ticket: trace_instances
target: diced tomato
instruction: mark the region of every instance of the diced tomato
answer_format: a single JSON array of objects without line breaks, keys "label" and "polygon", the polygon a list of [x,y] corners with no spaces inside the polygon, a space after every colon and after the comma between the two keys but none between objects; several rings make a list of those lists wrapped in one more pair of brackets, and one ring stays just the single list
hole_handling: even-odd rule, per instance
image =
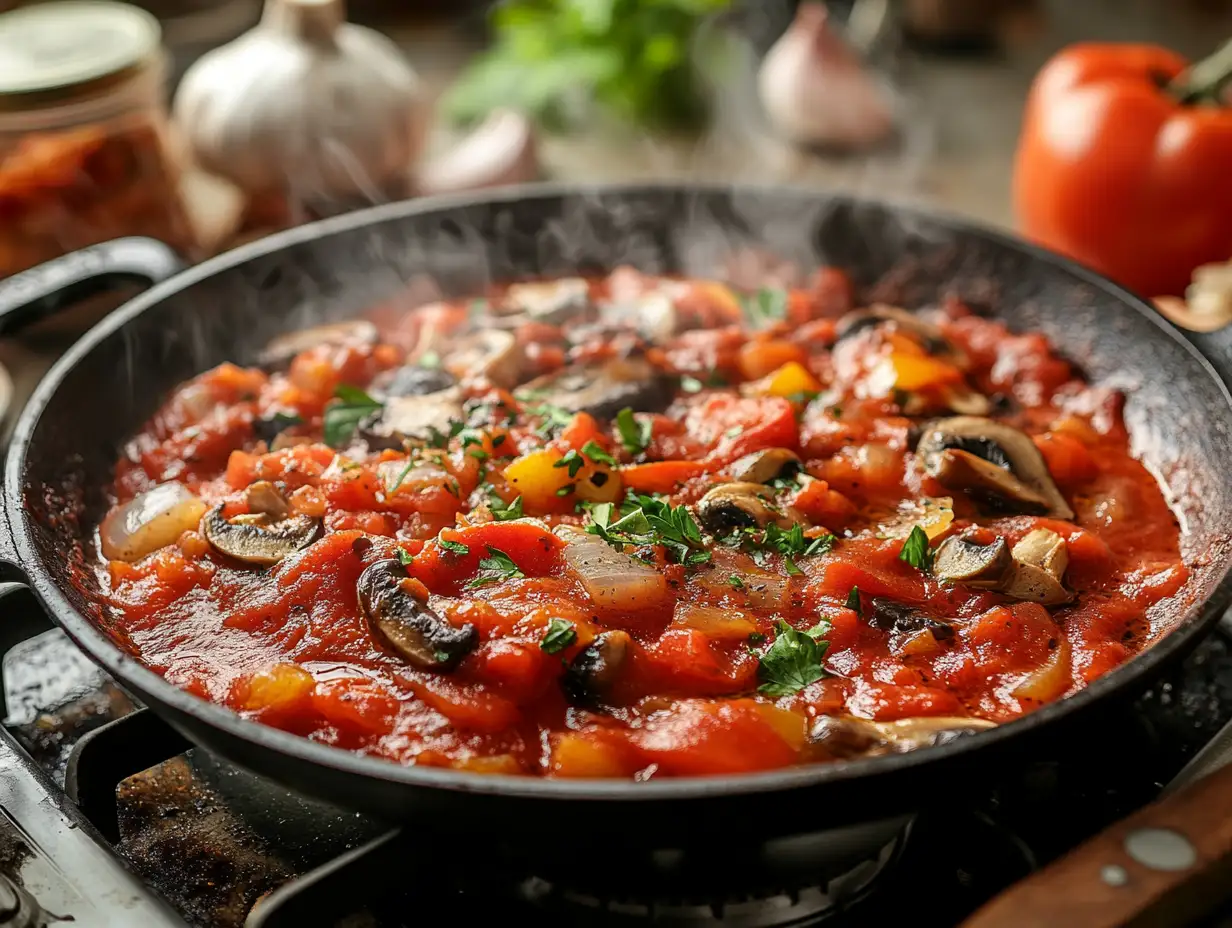
[{"label": "diced tomato", "polygon": [[415,558],[409,571],[433,592],[451,594],[478,573],[480,560],[492,556],[491,548],[508,556],[522,573],[529,577],[548,575],[561,567],[560,551],[565,543],[541,524],[511,521],[480,524],[464,528],[442,530],[440,541],[429,541],[420,555]]},{"label": "diced tomato", "polygon": [[393,720],[399,711],[399,700],[383,687],[366,678],[349,677],[318,683],[312,694],[312,702],[315,709],[332,724],[361,734],[378,735],[387,734],[391,729]]},{"label": "diced tomato", "polygon": [[676,776],[743,773],[786,766],[797,761],[798,755],[761,713],[757,703],[747,699],[718,701],[690,700],[677,703],[673,709],[653,718],[643,728],[629,732],[629,739],[648,761],[656,763],[663,772]]},{"label": "diced tomato", "polygon": [[629,490],[640,493],[658,493],[667,494],[676,491],[684,482],[706,473],[706,464],[690,461],[660,461],[646,464],[624,466],[620,471],[625,487]]},{"label": "diced tomato", "polygon": [[719,394],[708,398],[690,410],[686,426],[692,436],[710,449],[709,460],[726,463],[757,450],[774,447],[793,449],[798,447],[799,438],[793,405],[785,399],[777,397],[743,398],[725,394]]}]

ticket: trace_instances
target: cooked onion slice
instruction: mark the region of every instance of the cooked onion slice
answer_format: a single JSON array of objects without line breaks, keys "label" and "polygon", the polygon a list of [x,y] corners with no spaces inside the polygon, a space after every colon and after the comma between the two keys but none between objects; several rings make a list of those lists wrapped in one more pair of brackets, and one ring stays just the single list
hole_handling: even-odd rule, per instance
[{"label": "cooked onion slice", "polygon": [[576,575],[595,604],[602,608],[628,610],[647,608],[660,603],[668,593],[665,577],[652,567],[623,552],[619,552],[597,537],[567,526],[557,528],[557,534],[567,541],[563,556],[571,572]]},{"label": "cooked onion slice", "polygon": [[196,529],[207,506],[178,482],[170,482],[159,485],[135,497],[131,501],[113,509],[100,525],[100,542],[103,555],[111,560],[136,561],[160,548],[174,543],[186,531]]}]

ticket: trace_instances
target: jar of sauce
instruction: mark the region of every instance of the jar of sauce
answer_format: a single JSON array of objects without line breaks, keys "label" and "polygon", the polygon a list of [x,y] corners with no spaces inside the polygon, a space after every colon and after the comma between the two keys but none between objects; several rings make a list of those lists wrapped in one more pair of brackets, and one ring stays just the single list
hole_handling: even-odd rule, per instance
[{"label": "jar of sauce", "polygon": [[0,14],[0,279],[67,252],[113,238],[137,234],[161,239],[188,258],[196,257],[196,241],[179,189],[179,168],[168,141],[164,80],[167,66],[158,20],[142,9],[108,0],[73,0],[39,4]]}]

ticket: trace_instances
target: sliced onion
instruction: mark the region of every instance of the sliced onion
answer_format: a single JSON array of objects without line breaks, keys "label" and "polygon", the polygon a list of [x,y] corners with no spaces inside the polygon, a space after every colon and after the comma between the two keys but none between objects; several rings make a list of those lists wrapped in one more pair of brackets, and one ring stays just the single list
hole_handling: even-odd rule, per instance
[{"label": "sliced onion", "polygon": [[745,640],[750,635],[758,631],[756,624],[745,614],[728,608],[708,606],[690,602],[678,602],[675,608],[672,625],[676,627],[690,628],[701,632],[712,638],[734,640]]},{"label": "sliced onion", "polygon": [[666,598],[668,590],[665,577],[656,570],[627,553],[618,551],[596,536],[590,535],[573,527],[561,526],[555,532],[567,542],[563,556],[570,570],[580,581],[595,604],[602,608],[617,610],[632,610],[648,608],[659,604]]},{"label": "sliced onion", "polygon": [[100,540],[102,552],[107,559],[133,562],[140,559],[160,548],[175,543],[184,532],[196,529],[207,507],[204,502],[192,494],[182,484],[171,482],[159,485],[135,497],[127,503],[113,509],[104,520],[100,528]]},{"label": "sliced onion", "polygon": [[720,548],[713,552],[713,570],[698,573],[696,583],[706,589],[709,594],[720,597],[735,592],[730,578],[735,574],[742,584],[737,594],[741,601],[755,608],[782,609],[788,607],[789,587],[789,578],[757,567],[749,556]]},{"label": "sliced onion", "polygon": [[1048,702],[1061,697],[1069,688],[1072,681],[1071,670],[1071,648],[1068,640],[1062,638],[1046,662],[1019,681],[1012,690],[1012,695],[1018,699],[1036,702]]}]

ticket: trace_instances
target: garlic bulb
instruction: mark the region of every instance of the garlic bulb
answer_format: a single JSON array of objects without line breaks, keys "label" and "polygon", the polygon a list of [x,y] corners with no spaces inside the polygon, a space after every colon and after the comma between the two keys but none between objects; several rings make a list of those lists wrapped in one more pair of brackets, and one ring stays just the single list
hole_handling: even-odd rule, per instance
[{"label": "garlic bulb", "polygon": [[531,182],[538,179],[540,171],[532,122],[521,114],[510,110],[499,109],[494,111],[476,128],[456,145],[438,156],[428,159],[419,172],[418,192],[422,194],[441,194],[493,186]]},{"label": "garlic bulb", "polygon": [[761,103],[775,130],[796,144],[843,148],[867,147],[886,138],[894,129],[893,103],[889,91],[866,67],[864,63],[830,23],[825,7],[817,3],[801,3],[793,23],[768,53],[761,66],[758,84]]},{"label": "garlic bulb", "polygon": [[201,57],[186,73],[173,103],[174,120],[197,164],[251,193],[285,189],[301,202],[359,197],[371,201],[400,193],[423,146],[429,117],[417,77],[392,41],[372,30],[345,22],[344,0],[266,0],[261,22],[249,32]]}]

